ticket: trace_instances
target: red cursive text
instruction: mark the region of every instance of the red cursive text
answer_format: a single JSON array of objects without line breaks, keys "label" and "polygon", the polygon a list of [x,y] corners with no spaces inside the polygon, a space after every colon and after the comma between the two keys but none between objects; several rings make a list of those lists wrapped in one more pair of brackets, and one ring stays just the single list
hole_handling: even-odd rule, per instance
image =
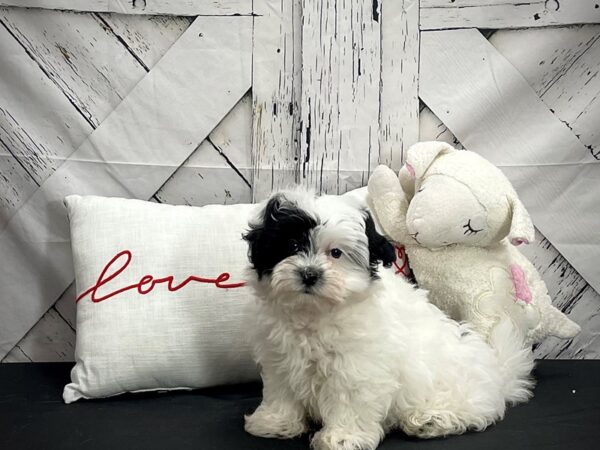
[{"label": "red cursive text", "polygon": [[245,286],[245,282],[230,283],[226,283],[230,278],[230,274],[226,272],[222,273],[215,278],[206,278],[194,276],[189,276],[179,284],[175,284],[173,275],[161,278],[155,278],[151,275],[144,275],[137,283],[126,286],[102,295],[98,295],[98,290],[117,277],[127,268],[132,259],[132,253],[128,250],[123,250],[115,255],[106,265],[100,274],[95,284],[79,295],[76,299],[76,303],[90,294],[92,302],[97,303],[106,300],[124,292],[135,289],[139,294],[144,295],[150,293],[158,283],[166,283],[167,289],[172,292],[177,291],[191,282],[195,282],[213,284],[218,288],[228,289],[229,288],[237,288]]}]

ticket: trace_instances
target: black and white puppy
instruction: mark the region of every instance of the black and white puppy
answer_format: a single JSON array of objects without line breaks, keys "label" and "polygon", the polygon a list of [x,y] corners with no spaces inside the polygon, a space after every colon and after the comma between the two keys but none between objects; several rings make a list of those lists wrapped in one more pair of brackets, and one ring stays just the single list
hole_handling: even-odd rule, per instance
[{"label": "black and white puppy", "polygon": [[387,430],[398,426],[411,435],[431,437],[463,432],[468,429],[483,429],[503,416],[506,402],[523,401],[530,397],[532,358],[530,352],[521,349],[511,323],[501,324],[493,338],[497,353],[480,336],[448,318],[427,300],[426,292],[417,289],[381,265],[390,265],[395,259],[394,247],[378,234],[370,214],[347,198],[334,196],[316,197],[304,190],[277,193],[268,200],[246,235],[252,267],[252,283],[260,300],[254,347],[264,384],[262,403],[252,415],[246,417],[246,431],[258,436],[288,438],[306,432],[308,418],[324,425],[311,441],[314,449],[375,449]]}]

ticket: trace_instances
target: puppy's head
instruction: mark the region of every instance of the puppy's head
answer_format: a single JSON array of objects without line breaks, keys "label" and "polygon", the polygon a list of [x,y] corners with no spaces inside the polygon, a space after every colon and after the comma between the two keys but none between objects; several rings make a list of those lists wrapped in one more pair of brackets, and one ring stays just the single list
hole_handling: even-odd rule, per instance
[{"label": "puppy's head", "polygon": [[353,206],[342,197],[328,196],[317,198],[304,191],[285,191],[273,195],[261,210],[257,219],[250,223],[250,231],[243,237],[249,242],[249,258],[256,276],[256,285],[262,295],[274,301],[304,307],[312,305],[342,303],[351,299],[363,299],[377,278],[377,268],[379,261],[389,266],[395,259],[394,248],[385,238],[378,234],[370,214]]}]

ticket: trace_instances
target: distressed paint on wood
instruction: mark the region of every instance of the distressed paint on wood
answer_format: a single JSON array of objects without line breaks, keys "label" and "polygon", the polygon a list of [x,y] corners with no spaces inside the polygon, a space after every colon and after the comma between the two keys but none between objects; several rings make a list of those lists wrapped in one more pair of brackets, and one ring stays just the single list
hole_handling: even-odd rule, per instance
[{"label": "distressed paint on wood", "polygon": [[58,299],[54,306],[60,317],[63,320],[74,330],[76,329],[76,295],[75,284],[74,282],[69,285],[65,291]]},{"label": "distressed paint on wood", "polygon": [[60,89],[46,77],[44,73],[27,52],[5,27],[0,24],[0,66],[2,70],[0,81],[0,139],[34,180],[39,183],[86,138],[92,129],[89,123],[76,111]]},{"label": "distressed paint on wood", "polygon": [[37,362],[70,361],[74,359],[74,351],[76,340],[75,332],[76,326],[76,300],[75,283],[72,283],[60,297],[57,301],[27,333],[0,362]]},{"label": "distressed paint on wood", "polygon": [[[111,38],[110,33],[116,35],[121,43],[127,48],[141,65],[148,69],[153,67],[160,58],[181,35],[185,31],[193,19],[186,17],[144,16],[104,14],[100,18],[108,28],[107,39]],[[75,296],[74,285],[71,285],[55,304],[54,308],[58,314],[53,314],[52,308],[43,317],[27,334],[30,340],[33,336],[39,343],[44,341],[48,326],[42,325],[50,321],[65,321],[71,328],[75,329],[75,318],[76,310],[74,300]],[[11,205],[12,209],[5,206],[3,213],[7,215],[0,218],[1,228],[14,211],[38,186],[33,182],[28,186],[19,186],[13,173],[11,179],[10,188],[14,195],[22,195],[16,205]],[[35,355],[45,360],[51,360],[56,357],[53,351],[40,354],[41,348]],[[17,171],[20,167],[13,158],[12,165],[10,160],[5,165],[0,167],[3,171],[7,168]],[[65,347],[64,352],[68,353],[74,344],[65,336],[63,341]],[[4,172],[0,177],[0,198],[10,198],[3,194]],[[23,346],[19,345],[17,355],[21,354],[24,359],[30,355],[23,354]],[[60,323],[55,325],[60,328]]]},{"label": "distressed paint on wood", "polygon": [[59,88],[74,106],[95,129],[100,123],[129,92],[145,74],[144,70],[129,51],[120,43],[117,37],[95,16],[91,14],[68,13],[38,9],[29,10],[22,8],[2,8],[0,12],[0,20],[40,68]]},{"label": "distressed paint on wood", "polygon": [[[85,48],[85,44],[93,41],[83,40],[71,44],[77,46],[84,58],[69,59],[69,68],[73,67],[79,72],[79,66],[89,64],[85,58],[94,58],[96,54],[103,51],[103,41],[108,40],[111,44],[116,36],[119,41],[144,68],[151,68],[188,27],[193,18],[185,17],[143,16],[104,14],[100,21],[104,21],[103,27],[106,32],[101,41],[95,41],[95,47]],[[30,178],[21,183],[19,179],[28,177],[27,173],[20,175],[18,170],[25,171],[12,156],[3,156],[7,162],[0,167],[0,198],[2,209],[0,217],[0,227],[1,229],[14,212],[37,188],[36,181]],[[48,321],[65,319],[70,326],[74,328],[75,320],[74,289],[70,289],[58,299],[55,307],[59,315],[52,315],[52,310],[48,311],[40,321],[30,330],[29,335],[33,335],[38,342],[43,342],[48,326],[41,326]],[[65,21],[74,15],[48,11],[46,13],[64,17],[63,21],[56,18],[50,22],[55,26],[51,30],[54,35],[65,32]],[[28,45],[33,47],[48,46],[47,34],[28,36]],[[128,65],[121,66],[111,61],[112,66],[109,74],[114,78],[120,76],[119,70],[128,70]],[[43,93],[36,92],[28,104],[34,104],[44,99]],[[67,68],[58,61],[52,69],[64,72]],[[115,102],[114,107],[121,100],[119,96],[114,96]],[[52,358],[54,353],[50,352],[42,358]],[[41,65],[32,52],[30,58]],[[136,71],[140,79],[146,71]],[[89,25],[96,26],[96,21],[91,21]],[[65,346],[73,344],[65,340]],[[46,21],[45,26],[49,27],[50,23]],[[71,41],[63,36],[63,40]],[[34,69],[28,73],[36,73]],[[78,146],[79,142],[71,145]],[[76,40],[78,36],[71,36]],[[20,347],[21,354],[24,349]],[[35,38],[41,39],[40,43]]]},{"label": "distressed paint on wood", "polygon": [[36,190],[40,181],[63,161],[82,142],[92,129],[88,122],[74,109],[62,92],[43,72],[26,51],[0,22],[0,65],[2,72],[0,79],[0,153],[4,163],[1,170],[2,178],[0,232],[20,207]]},{"label": "distressed paint on wood", "polygon": [[303,0],[302,94],[301,113],[302,121],[300,182],[315,189],[319,193],[340,193],[362,185],[368,178],[369,172],[376,166],[379,155],[379,93],[380,75],[376,69],[381,65],[380,24],[378,11],[373,9],[373,1],[336,2],[330,1]]},{"label": "distressed paint on wood", "polygon": [[525,247],[521,249],[539,271],[547,286],[554,305],[567,314],[582,327],[582,332],[572,340],[565,340],[554,338],[548,338],[535,348],[535,357],[540,358],[600,358],[600,295],[586,283],[570,264],[558,252],[547,239],[538,232],[536,236],[536,243]]},{"label": "distressed paint on wood", "polygon": [[[593,226],[594,214],[600,209],[599,198],[591,195],[580,196],[576,207],[569,192],[587,181],[600,177],[600,167],[590,153],[566,126],[553,115],[517,71],[474,29],[422,33],[421,79],[420,96],[432,110],[438,114],[465,146],[483,155],[502,168],[516,188],[539,228],[590,284],[600,291],[600,268],[592,259],[600,259],[600,246],[589,246],[593,242],[598,242],[597,227]],[[582,246],[588,246],[589,250],[581,253]],[[446,91],[452,85],[452,96]]]},{"label": "distressed paint on wood", "polygon": [[189,0],[185,1],[179,0],[0,0],[0,5],[38,8],[95,12],[112,12],[124,14],[158,14],[188,16],[209,15],[250,15],[252,11],[252,0]]},{"label": "distressed paint on wood", "polygon": [[252,104],[251,95],[247,93],[184,163],[165,183],[154,196],[158,201],[171,204],[182,204],[198,206],[209,204],[221,204],[250,203],[252,194],[250,185],[251,173]]},{"label": "distressed paint on wood", "polygon": [[74,361],[74,352],[75,332],[60,316],[56,309],[53,306],[38,322],[34,328],[27,333],[17,346],[12,349],[6,356],[6,361],[1,362],[33,362]]},{"label": "distressed paint on wood", "polygon": [[[0,362],[39,362],[70,361],[74,360],[74,350],[76,342],[75,330],[76,318],[75,285],[73,282],[56,302]],[[47,341],[51,345],[46,345]]]},{"label": "distressed paint on wood", "polygon": [[[600,159],[600,130],[598,126],[600,115],[600,25],[589,25],[585,27],[504,31],[495,33],[490,41],[510,63],[514,65],[538,94],[542,100],[559,119],[568,126],[596,159]],[[532,45],[520,45],[525,41]]]},{"label": "distressed paint on wood", "polygon": [[[566,312],[583,327],[581,334],[571,341],[548,339],[536,348],[536,357],[562,357],[579,358],[597,357],[598,338],[600,328],[599,313],[600,307],[599,296],[581,277],[543,236],[538,243],[524,248],[525,253],[529,256],[536,267],[541,273],[548,286],[550,294],[555,304]],[[557,60],[572,61],[567,68],[580,58],[593,40],[589,33],[577,39],[572,35],[571,45],[567,46],[563,39],[563,47],[550,57],[552,46],[544,52],[537,51],[534,45],[532,49],[522,47],[522,40],[517,41],[506,36],[510,33],[515,35],[526,32],[500,31],[492,36],[491,41],[504,50],[511,50],[510,56],[515,66],[527,76],[530,83],[536,89],[543,99],[548,85],[563,84],[565,91],[577,83],[570,83],[570,70],[557,70],[553,63]],[[501,44],[508,41],[512,42],[513,46]],[[575,90],[571,95],[578,96]],[[515,49],[514,45],[519,45],[519,49]]]},{"label": "distressed paint on wood", "polygon": [[34,192],[37,186],[35,182],[14,157],[10,152],[10,149],[4,144],[0,137],[0,230],[2,230],[21,204]]},{"label": "distressed paint on wood", "polygon": [[301,0],[292,0],[284,2],[277,0],[254,0],[254,9],[256,16],[254,20],[253,53],[253,114],[252,175],[253,197],[256,202],[268,196],[274,188],[288,185],[299,181],[300,153],[300,112],[301,90],[301,51],[300,47],[302,30],[301,15]]},{"label": "distressed paint on wood", "polygon": [[[78,150],[53,174],[15,215],[0,238],[0,252],[13,262],[0,276],[5,301],[0,306],[2,322],[0,329],[0,353],[3,357],[45,311],[51,303],[72,281],[72,264],[68,242],[68,228],[61,199],[69,193],[90,194],[149,198],[181,164],[250,87],[251,18],[198,18],[153,69]],[[31,300],[25,303],[17,301],[24,296]],[[19,283],[23,279],[29,280],[25,286]],[[224,49],[217,53],[214,48]]]},{"label": "distressed paint on wood", "polygon": [[[509,31],[499,31],[489,41],[515,66],[554,114],[567,125],[596,157],[600,144],[597,125],[600,115],[598,98],[600,89],[597,78],[598,73],[600,25],[589,25],[584,27]],[[568,343],[557,339],[548,339],[538,346],[535,354],[541,357],[600,358],[600,295],[585,282],[581,277],[546,239],[542,239],[540,244],[536,246],[532,259],[546,281],[555,304],[565,311],[582,326],[582,333]],[[546,249],[545,258],[540,258],[540,247]],[[532,45],[519,45],[525,40]],[[548,45],[539,45],[540,40]]]},{"label": "distressed paint on wood", "polygon": [[193,21],[194,17],[180,17],[135,15],[107,14],[98,14],[99,19],[105,23],[120,41],[147,70],[153,67],[158,61],[189,26]]},{"label": "distressed paint on wood", "polygon": [[[18,196],[12,189],[3,189],[0,229],[38,185],[70,155],[146,73],[144,67],[152,67],[158,59],[158,51],[166,51],[181,34],[189,19],[145,16],[128,16],[133,19],[129,29],[133,46],[136,40],[132,37],[146,38],[155,49],[151,55],[143,53],[138,57],[104,20],[89,14],[78,14],[16,8],[1,8],[0,15],[2,46],[0,65],[3,69],[0,98],[0,138],[10,153],[16,157],[23,169],[3,170],[3,181],[23,187]],[[121,21],[115,21],[122,33],[125,28]],[[20,171],[28,173],[31,179],[21,176]],[[158,31],[150,33],[153,25]]]},{"label": "distressed paint on wood", "polygon": [[446,142],[456,148],[460,149],[464,148],[458,140],[448,128],[426,105],[422,104],[420,105],[419,120],[419,141],[430,141],[434,140]]},{"label": "distressed paint on wood", "polygon": [[459,28],[490,28],[494,29],[511,28],[540,27],[554,25],[562,25],[592,23],[600,23],[600,9],[596,0],[536,0],[532,1],[510,0],[420,0],[421,5],[420,16],[422,30]]},{"label": "distressed paint on wood", "polygon": [[386,0],[381,2],[379,17],[381,24],[380,90],[379,99],[379,154],[378,163],[385,164],[396,170],[400,168],[405,150],[418,141],[419,123],[418,76],[419,44],[419,0]]},{"label": "distressed paint on wood", "polygon": [[[251,96],[248,92],[225,117],[193,154],[185,162],[163,185],[154,196],[154,200],[172,204],[184,204],[200,206],[211,203],[231,204],[236,203],[247,203],[251,201],[251,190],[249,182],[251,167],[250,155],[252,122]],[[71,360],[61,355],[71,355],[75,344],[75,335],[62,325],[54,322],[66,322],[73,331],[76,325],[75,285],[71,284],[54,305],[1,362],[48,361]],[[61,329],[65,331],[59,339],[54,338],[52,346],[48,347],[43,344],[49,337],[48,330]],[[36,343],[35,352],[31,355],[25,341]]]},{"label": "distressed paint on wood", "polygon": [[488,39],[508,61],[515,66],[527,81],[531,87],[542,99],[545,92],[555,83],[564,77],[569,69],[600,37],[600,25],[584,25],[578,26],[515,30],[498,30]]}]

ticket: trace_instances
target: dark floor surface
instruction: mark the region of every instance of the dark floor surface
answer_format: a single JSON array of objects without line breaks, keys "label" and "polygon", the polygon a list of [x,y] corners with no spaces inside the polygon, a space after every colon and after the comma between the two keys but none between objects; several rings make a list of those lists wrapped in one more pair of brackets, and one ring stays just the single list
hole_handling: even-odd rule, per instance
[{"label": "dark floor surface", "polygon": [[[68,382],[71,364],[56,363],[0,364],[0,449],[99,449],[106,450],[129,449],[192,449],[199,450],[222,449],[308,449],[308,436],[288,441],[255,438],[243,431],[243,414],[251,412],[260,403],[261,389],[259,384],[238,385],[185,392],[130,394],[103,400],[82,401],[69,405],[63,404],[61,396],[63,385]],[[461,449],[491,450],[538,449],[551,450],[600,449],[600,361],[564,361],[545,360],[538,362],[535,375],[538,381],[534,397],[529,403],[509,409],[503,421],[483,432],[426,441],[411,439],[399,432],[391,433],[380,445],[379,449],[442,449],[446,450]]]}]

